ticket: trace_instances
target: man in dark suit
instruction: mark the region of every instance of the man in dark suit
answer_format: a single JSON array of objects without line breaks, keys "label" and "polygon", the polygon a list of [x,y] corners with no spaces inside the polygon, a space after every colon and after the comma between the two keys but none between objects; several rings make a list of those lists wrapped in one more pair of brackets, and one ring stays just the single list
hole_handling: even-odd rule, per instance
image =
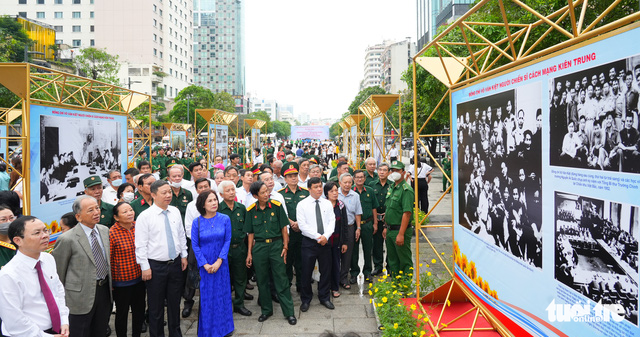
[{"label": "man in dark suit", "polygon": [[57,240],[52,253],[56,261],[58,275],[65,289],[66,304],[69,309],[69,315],[70,337],[99,337],[106,336],[112,306],[110,269],[109,232],[108,227],[98,224],[101,218],[100,207],[96,199],[90,196],[80,196],[74,202],[72,208],[78,222],[77,226],[60,236]]}]

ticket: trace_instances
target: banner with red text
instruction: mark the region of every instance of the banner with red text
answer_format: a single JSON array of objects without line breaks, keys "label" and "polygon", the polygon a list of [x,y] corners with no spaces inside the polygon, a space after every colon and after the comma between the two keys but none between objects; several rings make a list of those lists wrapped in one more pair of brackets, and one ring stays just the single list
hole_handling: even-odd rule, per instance
[{"label": "banner with red text", "polygon": [[310,139],[314,140],[316,139],[321,140],[325,140],[329,139],[329,126],[323,125],[316,125],[312,126],[291,126],[291,134],[290,139],[294,140],[303,139]]}]

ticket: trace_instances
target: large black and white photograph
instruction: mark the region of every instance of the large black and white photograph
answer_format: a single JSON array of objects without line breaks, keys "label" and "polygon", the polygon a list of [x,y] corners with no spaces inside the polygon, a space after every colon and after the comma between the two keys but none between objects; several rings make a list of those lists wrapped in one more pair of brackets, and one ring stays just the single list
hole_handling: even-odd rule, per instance
[{"label": "large black and white photograph", "polygon": [[561,192],[555,192],[555,279],[595,302],[602,302],[602,304],[621,304],[625,311],[625,318],[637,326],[638,320],[638,241],[640,218],[638,206]]},{"label": "large black and white photograph", "polygon": [[171,131],[170,134],[170,143],[171,147],[173,150],[177,150],[186,151],[187,137],[187,132],[185,131]]},{"label": "large black and white photograph", "polygon": [[550,165],[631,173],[640,173],[640,139],[638,113],[640,86],[640,56],[633,56],[549,80],[550,116]]},{"label": "large black and white photograph", "polygon": [[459,223],[487,242],[491,243],[530,265],[538,268],[542,268],[541,140],[542,129],[541,102],[542,89],[540,81],[479,99],[458,104],[457,109],[458,159],[459,177]]},{"label": "large black and white photograph", "polygon": [[228,128],[223,126],[216,125],[212,125],[210,130],[211,134],[210,144],[215,144],[215,146],[210,146],[210,158],[213,163],[215,156],[221,156],[224,164],[228,158]]},{"label": "large black and white photograph", "polygon": [[83,179],[93,175],[100,175],[106,182],[107,174],[112,169],[121,170],[122,133],[121,123],[116,121],[52,116],[40,116],[40,204],[73,198],[84,193]]}]

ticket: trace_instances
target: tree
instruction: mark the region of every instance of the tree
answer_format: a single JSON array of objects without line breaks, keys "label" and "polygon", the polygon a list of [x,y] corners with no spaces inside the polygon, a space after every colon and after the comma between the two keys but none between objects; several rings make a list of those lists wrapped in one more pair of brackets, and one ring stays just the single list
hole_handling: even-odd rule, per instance
[{"label": "tree", "polygon": [[28,36],[22,25],[14,18],[7,16],[2,16],[0,19],[0,62],[24,62],[24,54],[25,48],[34,43]]},{"label": "tree", "polygon": [[214,93],[209,89],[195,85],[191,85],[181,90],[175,98],[176,104],[169,114],[169,120],[174,123],[194,123],[194,117],[197,118],[197,126],[199,130],[208,122],[194,111],[197,109],[216,109],[228,112],[234,112],[235,108],[235,102],[232,96],[226,92]]},{"label": "tree", "polygon": [[276,134],[276,137],[281,138],[287,138],[290,136],[291,132],[291,126],[289,122],[285,121],[274,121],[272,122],[273,132],[277,133]]},{"label": "tree", "polygon": [[330,136],[332,139],[337,136],[342,134],[342,127],[338,124],[340,123],[334,123],[330,128]]},{"label": "tree", "polygon": [[[362,90],[358,93],[350,105],[348,109],[348,114],[354,114],[358,114],[358,108],[369,96],[373,95],[384,94],[388,93],[381,87],[377,86],[375,87],[369,87]],[[344,114],[343,118],[346,114]]]},{"label": "tree", "polygon": [[81,50],[78,56],[74,57],[74,63],[80,74],[86,77],[115,85],[121,85],[117,75],[120,68],[120,64],[118,61],[119,56],[110,54],[104,49],[99,49],[91,47]]}]

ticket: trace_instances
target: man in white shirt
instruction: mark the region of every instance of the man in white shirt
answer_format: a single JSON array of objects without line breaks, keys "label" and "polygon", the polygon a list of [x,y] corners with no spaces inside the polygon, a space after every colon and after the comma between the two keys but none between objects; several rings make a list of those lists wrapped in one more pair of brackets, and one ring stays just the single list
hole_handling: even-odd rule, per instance
[{"label": "man in white shirt", "polygon": [[396,161],[398,157],[399,152],[397,148],[397,144],[395,143],[394,142],[389,151],[388,154],[390,162]]},{"label": "man in white shirt", "polygon": [[103,191],[101,200],[109,204],[114,205],[118,202],[117,193],[117,189],[122,183],[122,177],[121,173],[117,170],[111,170],[108,174],[108,178],[107,180],[109,184]]},{"label": "man in white shirt", "polygon": [[302,263],[303,269],[302,273],[301,306],[301,311],[306,312],[309,308],[313,295],[311,284],[312,273],[317,260],[321,279],[318,284],[318,296],[321,304],[331,310],[335,308],[330,299],[331,247],[328,243],[328,239],[332,234],[335,228],[335,216],[332,204],[327,199],[321,198],[323,191],[321,178],[313,177],[308,180],[309,196],[298,203],[296,210],[298,225],[303,235],[302,246]]},{"label": "man in white shirt", "polygon": [[0,315],[3,319],[2,326],[2,334],[9,336],[42,337],[47,336],[69,337],[69,322],[68,318],[69,310],[65,304],[65,291],[56,271],[56,264],[54,258],[49,254],[43,252],[48,248],[49,236],[49,231],[43,222],[33,216],[24,216],[12,222],[7,235],[18,249],[16,255],[0,270]]},{"label": "man in white shirt", "polygon": [[[196,206],[197,199],[192,200],[187,206],[184,222],[185,226],[185,232],[187,237],[191,240],[191,231],[193,220],[197,218],[201,215]],[[196,191],[198,194],[206,190],[211,189],[210,180],[199,179],[196,183]],[[214,192],[218,192],[214,190]]]},{"label": "man in white shirt", "polygon": [[215,180],[207,178],[207,174],[208,172],[205,167],[204,168],[200,162],[194,162],[189,165],[189,171],[191,175],[192,179],[191,181],[183,181],[183,185],[182,187],[191,192],[194,202],[197,198],[199,193],[195,185],[196,181],[201,178],[205,178],[209,180],[210,188],[215,191],[217,191],[217,185],[215,182]]},{"label": "man in white shirt", "polygon": [[173,191],[166,181],[158,180],[151,185],[150,190],[154,203],[137,218],[135,235],[136,259],[142,270],[142,280],[146,281],[149,317],[149,332],[151,336],[163,336],[164,304],[166,298],[169,336],[182,336],[180,325],[180,299],[184,289],[183,280],[183,272],[187,267],[187,244],[180,211],[175,207],[170,205]]},{"label": "man in white shirt", "polygon": [[281,186],[285,186],[286,182],[284,177],[282,173],[283,162],[279,160],[275,160],[272,164],[271,166],[273,170],[274,180],[275,182],[280,184]]},{"label": "man in white shirt", "polygon": [[254,180],[254,173],[250,170],[240,170],[241,174],[240,179],[242,182],[242,186],[236,189],[236,198],[239,203],[245,204],[247,197],[252,195],[249,190],[251,184]]},{"label": "man in white shirt", "polygon": [[299,165],[299,169],[298,180],[299,178],[298,186],[302,187],[307,188],[307,184],[310,177],[309,176],[309,171],[310,163],[308,159],[304,158],[300,160]]}]

